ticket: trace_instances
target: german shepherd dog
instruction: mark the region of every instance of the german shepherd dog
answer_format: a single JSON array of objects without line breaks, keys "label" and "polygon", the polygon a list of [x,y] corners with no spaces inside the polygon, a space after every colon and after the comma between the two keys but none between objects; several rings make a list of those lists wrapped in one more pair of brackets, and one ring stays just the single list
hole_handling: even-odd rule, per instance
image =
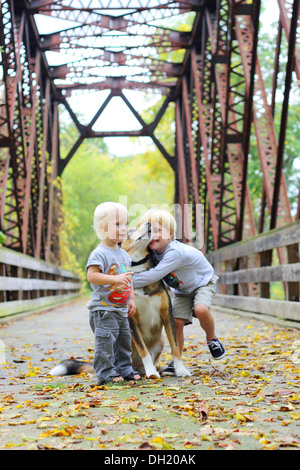
[{"label": "german shepherd dog", "polygon": [[[164,327],[171,349],[175,372],[175,376],[182,377],[190,376],[191,374],[185,367],[182,362],[179,349],[176,340],[174,318],[173,320],[171,301],[168,291],[162,279],[148,286],[134,290],[136,307],[136,313],[129,320],[132,333],[132,357],[133,369],[149,378],[152,377],[161,377],[155,365],[164,349],[163,327]],[[147,270],[155,266],[148,245],[151,239],[151,227],[149,222],[135,229],[129,230],[127,239],[122,242],[122,248],[126,250],[132,261],[132,272],[139,272]],[[50,372],[51,375],[73,375],[81,373],[93,373],[93,367],[91,363],[71,359],[67,359],[56,366]]]}]

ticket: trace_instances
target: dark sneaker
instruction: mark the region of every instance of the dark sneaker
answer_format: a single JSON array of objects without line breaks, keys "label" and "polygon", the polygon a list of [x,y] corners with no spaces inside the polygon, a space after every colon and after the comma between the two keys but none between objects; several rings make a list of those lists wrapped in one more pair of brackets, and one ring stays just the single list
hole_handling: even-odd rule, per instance
[{"label": "dark sneaker", "polygon": [[175,376],[175,373],[174,364],[172,360],[162,372],[161,375],[164,376]]},{"label": "dark sneaker", "polygon": [[224,357],[226,353],[224,348],[217,338],[207,342],[210,352],[214,360],[218,360]]}]

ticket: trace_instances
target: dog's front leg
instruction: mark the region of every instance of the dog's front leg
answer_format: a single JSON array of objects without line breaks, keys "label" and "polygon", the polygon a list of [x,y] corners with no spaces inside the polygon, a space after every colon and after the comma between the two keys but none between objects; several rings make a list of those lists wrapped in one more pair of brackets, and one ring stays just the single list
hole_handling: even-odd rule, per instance
[{"label": "dog's front leg", "polygon": [[154,364],[151,356],[144,342],[138,326],[134,321],[133,318],[129,318],[130,324],[132,337],[134,344],[142,360],[145,371],[146,376],[149,378],[154,376],[155,377],[160,378],[160,375],[156,368]]},{"label": "dog's front leg", "polygon": [[178,358],[173,355],[173,360],[175,373],[177,377],[188,377],[192,376],[192,374],[184,365],[181,359],[182,358]]},{"label": "dog's front leg", "polygon": [[192,375],[190,371],[185,367],[182,361],[178,345],[176,340],[176,336],[175,325],[173,317],[168,310],[167,314],[161,315],[162,320],[164,324],[165,331],[169,341],[173,360],[175,373],[177,377],[186,377]]}]

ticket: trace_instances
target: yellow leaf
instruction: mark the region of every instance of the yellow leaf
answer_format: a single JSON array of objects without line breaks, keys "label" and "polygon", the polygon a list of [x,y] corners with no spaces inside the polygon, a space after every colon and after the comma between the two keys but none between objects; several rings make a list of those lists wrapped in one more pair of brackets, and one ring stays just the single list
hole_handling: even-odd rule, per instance
[{"label": "yellow leaf", "polygon": [[241,422],[246,422],[247,418],[246,420],[246,417],[238,412],[236,412],[236,419]]},{"label": "yellow leaf", "polygon": [[158,437],[154,438],[151,442],[158,443],[160,444],[164,442],[164,439],[160,437]]},{"label": "yellow leaf", "polygon": [[157,437],[153,439],[149,442],[155,447],[167,450],[168,449],[173,449],[173,448],[170,444],[166,443],[164,439],[160,437]]},{"label": "yellow leaf", "polygon": [[43,438],[51,436],[72,436],[74,432],[77,427],[75,426],[66,426],[66,427],[59,429],[57,429],[49,430],[39,435],[39,438]]},{"label": "yellow leaf", "polygon": [[268,444],[268,439],[267,441],[266,437],[261,437],[263,438],[259,439],[259,441],[261,445],[265,445]]},{"label": "yellow leaf", "polygon": [[36,423],[36,420],[32,419],[33,420],[22,421],[8,422],[9,427],[10,426],[23,425],[32,424]]},{"label": "yellow leaf", "polygon": [[285,426],[289,425],[292,421],[293,420],[284,420],[281,422],[281,426]]},{"label": "yellow leaf", "polygon": [[11,441],[5,445],[4,448],[8,448],[13,447],[15,446],[13,442]]},{"label": "yellow leaf", "polygon": [[205,434],[201,434],[200,440],[201,439],[203,441],[212,441],[213,439],[209,436]]},{"label": "yellow leaf", "polygon": [[250,372],[243,370],[242,369],[241,376],[244,377],[248,377],[250,374]]}]

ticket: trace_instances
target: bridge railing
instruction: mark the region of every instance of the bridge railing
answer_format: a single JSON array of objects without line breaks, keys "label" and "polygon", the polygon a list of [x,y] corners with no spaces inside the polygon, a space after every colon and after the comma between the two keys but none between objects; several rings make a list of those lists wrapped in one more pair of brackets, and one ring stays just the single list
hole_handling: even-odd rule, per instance
[{"label": "bridge railing", "polygon": [[[300,322],[300,308],[299,297],[300,275],[299,250],[300,234],[300,220],[292,224],[264,233],[245,241],[239,242],[207,254],[207,259],[214,265],[215,273],[219,276],[218,291],[214,303],[219,306],[234,309],[278,317],[282,319]],[[278,285],[278,281],[281,288],[281,297],[274,294],[274,285]]]},{"label": "bridge railing", "polygon": [[81,286],[79,277],[73,273],[57,266],[5,248],[0,246],[0,317],[46,308],[64,301],[70,300],[78,296]]}]

